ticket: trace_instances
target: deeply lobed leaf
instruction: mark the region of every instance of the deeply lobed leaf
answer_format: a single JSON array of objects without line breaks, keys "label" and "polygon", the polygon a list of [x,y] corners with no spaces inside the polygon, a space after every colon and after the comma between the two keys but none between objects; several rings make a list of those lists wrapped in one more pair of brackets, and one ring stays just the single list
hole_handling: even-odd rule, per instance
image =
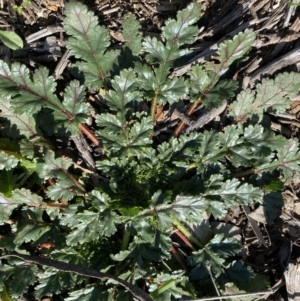
[{"label": "deeply lobed leaf", "polygon": [[16,157],[5,152],[1,151],[0,154],[0,170],[4,169],[9,170],[14,168],[18,165],[19,161]]},{"label": "deeply lobed leaf", "polygon": [[196,2],[188,4],[187,8],[182,10],[177,13],[177,20],[173,20],[169,19],[165,22],[165,26],[163,26],[162,31],[163,36],[169,41],[174,43],[176,41],[179,45],[192,43],[195,37],[198,33],[198,28],[195,26],[191,26],[199,20],[201,12],[201,6]]},{"label": "deeply lobed leaf", "polygon": [[106,28],[98,25],[98,21],[93,12],[87,10],[87,7],[81,3],[76,1],[72,1],[66,5],[65,11],[66,17],[64,21],[64,26],[66,33],[73,37],[68,39],[67,46],[72,54],[85,61],[75,64],[83,73],[85,78],[85,85],[90,88],[94,88],[99,89],[107,86],[107,81],[110,75],[110,72],[119,54],[119,51],[108,51],[107,48],[110,44],[110,37]]},{"label": "deeply lobed leaf", "polygon": [[193,252],[193,255],[189,256],[188,261],[189,265],[193,266],[190,276],[193,280],[198,280],[202,279],[208,275],[208,269],[211,269],[216,277],[220,276],[223,272],[224,265],[226,257],[232,256],[238,253],[241,249],[241,245],[237,241],[232,238],[226,238],[221,234],[217,234],[204,248],[198,251]]},{"label": "deeply lobed leaf", "polygon": [[277,157],[272,157],[271,159],[259,162],[256,167],[257,171],[260,172],[267,170],[273,171],[274,169],[281,170],[286,180],[291,180],[295,172],[300,177],[300,161],[299,142],[294,139],[290,139],[277,150]]},{"label": "deeply lobed leaf", "polygon": [[233,62],[244,57],[244,56],[250,49],[253,45],[256,37],[254,32],[250,29],[246,29],[245,31],[240,33],[233,37],[233,39],[231,40],[226,41],[221,44],[218,51],[219,53],[219,57],[220,61],[223,66],[222,68],[225,69],[229,67]]},{"label": "deeply lobed leaf", "polygon": [[10,68],[4,61],[0,61],[0,90],[2,97],[13,98],[12,109],[13,107],[15,113],[20,114],[26,113],[28,114],[32,114],[37,112],[44,106],[48,107],[54,110],[63,110],[63,106],[55,94],[56,83],[53,77],[49,75],[49,70],[43,67],[36,70],[31,81],[28,67],[16,63],[12,64]]},{"label": "deeply lobed leaf", "polygon": [[237,100],[230,105],[230,115],[239,122],[244,122],[253,115],[258,117],[259,121],[262,121],[263,113],[267,111],[278,113],[282,113],[291,106],[291,99],[298,93],[300,78],[300,74],[291,72],[292,73],[285,73],[277,75],[275,79],[263,79],[261,83],[256,86],[256,90],[253,92],[248,89],[248,90],[243,91],[238,95]]},{"label": "deeply lobed leaf", "polygon": [[1,111],[0,116],[2,116],[9,120],[11,124],[12,125],[16,126],[21,135],[23,135],[28,138],[30,138],[36,135],[38,131],[37,131],[35,118],[32,115],[24,113],[25,114],[17,114],[15,113],[13,108],[11,105],[11,98],[10,100],[9,98],[4,101],[0,101],[0,109]]},{"label": "deeply lobed leaf", "polygon": [[142,50],[141,37],[138,31],[142,28],[141,27],[140,23],[138,22],[133,14],[130,14],[125,16],[122,24],[123,28],[123,38],[124,38],[126,42],[124,46],[125,48],[127,47],[131,50],[133,55],[138,55],[141,51]]},{"label": "deeply lobed leaf", "polygon": [[4,265],[0,264],[1,273],[0,274],[0,286],[3,286],[5,283],[5,279],[9,279],[9,287],[11,288],[9,291],[11,297],[17,298],[28,290],[29,286],[34,285],[37,279],[38,267],[34,265],[26,265],[17,260],[12,260],[11,265]]}]

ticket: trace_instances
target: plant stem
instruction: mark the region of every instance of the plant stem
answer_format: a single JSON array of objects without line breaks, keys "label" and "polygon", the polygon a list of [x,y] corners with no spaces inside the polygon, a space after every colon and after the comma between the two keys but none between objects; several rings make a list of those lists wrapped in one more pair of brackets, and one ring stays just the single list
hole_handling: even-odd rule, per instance
[{"label": "plant stem", "polygon": [[160,285],[157,289],[150,294],[151,298],[155,300],[157,300],[160,295],[164,292],[168,290],[176,285],[176,283],[174,279],[170,279]]},{"label": "plant stem", "polygon": [[129,230],[128,232],[126,229],[124,229],[123,240],[122,239],[121,251],[123,251],[127,249],[128,247],[131,234]]},{"label": "plant stem", "polygon": [[187,267],[182,259],[175,248],[173,247],[175,246],[171,246],[171,250],[170,251],[173,256],[184,270],[187,272],[188,271]]},{"label": "plant stem", "polygon": [[[122,226],[123,230],[123,237],[120,251],[125,251],[128,247],[131,234],[131,232],[126,230],[124,226],[124,225]],[[127,268],[128,264],[128,262],[123,263],[119,262],[116,266],[114,274],[115,276],[119,276],[123,270]]]},{"label": "plant stem", "polygon": [[94,144],[96,146],[100,145],[99,144],[99,142],[97,138],[94,133],[85,126],[83,124],[79,124],[79,128],[81,132],[87,136]]},{"label": "plant stem", "polygon": [[153,121],[155,120],[155,116],[157,101],[157,96],[155,95],[152,100],[151,105],[150,115],[151,115]]},{"label": "plant stem", "polygon": [[173,221],[173,225],[184,235],[192,242],[196,245],[201,249],[203,249],[205,245],[192,233],[191,234],[190,230],[185,227],[180,221],[176,219],[176,220]]},{"label": "plant stem", "polygon": [[62,209],[66,209],[70,206],[67,204],[51,203],[47,203],[47,205],[46,203],[47,207],[56,208]]},{"label": "plant stem", "polygon": [[184,236],[178,228],[173,234],[175,234],[179,237],[178,238],[182,240],[185,245],[186,243],[186,246],[190,247],[192,251],[195,251],[195,248],[194,247],[185,235]]},{"label": "plant stem", "polygon": [[256,173],[255,169],[251,168],[243,171],[236,172],[231,174],[231,177],[237,178],[240,177],[251,175]]},{"label": "plant stem", "polygon": [[[194,103],[192,105],[189,109],[186,114],[187,116],[191,116],[195,110],[202,102],[202,98],[200,96],[197,101]],[[177,127],[174,133],[174,136],[177,137],[179,136],[183,129],[185,125],[185,124],[182,120],[179,125]]]}]

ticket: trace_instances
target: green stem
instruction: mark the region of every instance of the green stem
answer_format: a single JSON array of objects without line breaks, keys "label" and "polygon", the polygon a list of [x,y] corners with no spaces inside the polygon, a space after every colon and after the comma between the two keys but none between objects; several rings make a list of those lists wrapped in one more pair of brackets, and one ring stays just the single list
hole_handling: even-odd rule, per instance
[{"label": "green stem", "polygon": [[131,234],[130,232],[124,229],[123,240],[122,239],[121,251],[125,251],[128,247]]},{"label": "green stem", "polygon": [[154,96],[152,100],[151,106],[151,110],[150,113],[153,121],[155,120],[155,116],[157,101],[157,96]]},{"label": "green stem", "polygon": [[[121,247],[121,251],[124,251],[128,249],[128,247],[131,235],[131,232],[126,230],[124,226],[124,232]],[[115,276],[119,276],[124,269],[128,266],[128,262],[119,262],[116,266],[114,274]]]},{"label": "green stem", "polygon": [[300,3],[288,2],[286,2],[287,5],[292,6],[300,6]]},{"label": "green stem", "polygon": [[173,225],[179,230],[183,233],[182,234],[186,236],[190,241],[196,245],[201,249],[203,249],[205,245],[192,233],[191,233],[189,229],[184,226],[179,220],[175,219],[173,221]]},{"label": "green stem", "polygon": [[151,298],[156,299],[164,292],[173,287],[176,286],[176,281],[174,279],[170,279],[168,280],[162,284],[154,291],[150,294]]}]

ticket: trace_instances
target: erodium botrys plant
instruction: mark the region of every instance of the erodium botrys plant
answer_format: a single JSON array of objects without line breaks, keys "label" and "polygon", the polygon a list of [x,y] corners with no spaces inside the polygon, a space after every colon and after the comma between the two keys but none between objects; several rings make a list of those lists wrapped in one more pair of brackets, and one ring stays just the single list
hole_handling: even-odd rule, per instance
[{"label": "erodium botrys plant", "polygon": [[[132,14],[124,17],[122,35],[125,41],[122,46],[112,49],[108,29],[98,24],[97,17],[78,1],[66,4],[64,26],[67,36],[67,48],[77,61],[66,71],[72,80],[58,83],[46,67],[31,70],[23,64],[0,61],[0,105],[2,126],[0,144],[0,176],[1,232],[0,247],[3,256],[0,277],[1,298],[10,300],[30,291],[39,299],[44,296],[61,295],[64,300],[132,300],[133,295],[141,300],[172,300],[185,296],[192,298],[216,293],[212,283],[225,295],[226,286],[237,292],[263,289],[268,285],[265,277],[257,275],[242,262],[240,254],[242,244],[234,238],[209,232],[204,241],[197,233],[198,226],[209,218],[221,219],[232,206],[259,203],[267,208],[269,220],[275,217],[281,198],[280,190],[286,180],[299,173],[299,145],[295,139],[288,139],[269,130],[265,117],[266,112],[283,112],[290,106],[291,98],[298,93],[300,78],[299,73],[282,73],[271,79],[264,79],[252,90],[238,91],[238,84],[226,76],[231,64],[244,61],[255,39],[255,34],[249,29],[219,45],[219,49],[211,59],[201,65],[194,65],[187,74],[170,78],[171,72],[189,59],[191,52],[188,47],[195,39],[198,32],[196,24],[200,15],[200,6],[194,2],[178,13],[176,19],[167,20],[159,38],[139,35],[140,25]],[[158,124],[158,112],[186,106],[186,116],[191,116],[202,104],[208,109],[221,107],[227,101],[232,101],[224,116],[223,128],[216,130],[208,126],[206,130],[188,131],[185,119],[171,127],[167,118]],[[98,279],[90,273],[76,273],[73,267],[83,267],[115,276]],[[90,148],[81,149],[78,142],[83,133],[88,139]],[[56,261],[54,266],[33,259],[33,255]],[[93,95],[96,102],[91,103],[87,95]],[[87,160],[80,165],[78,157]],[[92,117],[92,123],[86,124],[88,117]],[[141,290],[148,296],[142,299]],[[67,267],[57,261],[69,263]]]}]

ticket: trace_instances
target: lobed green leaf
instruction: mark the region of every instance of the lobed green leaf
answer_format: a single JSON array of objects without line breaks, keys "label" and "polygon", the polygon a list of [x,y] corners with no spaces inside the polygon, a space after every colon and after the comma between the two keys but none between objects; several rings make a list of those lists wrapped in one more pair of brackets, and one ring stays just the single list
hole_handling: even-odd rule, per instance
[{"label": "lobed green leaf", "polygon": [[4,151],[0,151],[0,170],[4,170],[3,169],[9,170],[14,168],[18,165],[19,161],[16,157],[5,152]]},{"label": "lobed green leaf", "polygon": [[219,277],[223,272],[225,262],[225,258],[235,255],[241,250],[241,245],[237,241],[232,238],[226,238],[221,234],[217,234],[204,248],[198,251],[193,252],[193,255],[189,256],[187,261],[189,265],[193,267],[190,276],[193,280],[198,280],[202,279],[208,275],[208,269],[210,267],[215,277]]},{"label": "lobed green leaf", "polygon": [[133,55],[137,55],[141,52],[142,48],[141,40],[141,36],[139,33],[140,28],[141,30],[141,25],[133,14],[129,14],[124,17],[122,25],[123,29],[123,37],[126,41],[124,46],[125,48],[127,47],[131,50]]},{"label": "lobed green leaf", "polygon": [[0,116],[2,116],[9,120],[11,124],[12,125],[16,126],[19,131],[21,135],[23,135],[28,138],[35,136],[38,132],[35,119],[32,115],[24,113],[25,114],[16,114],[11,104],[11,100],[10,98],[0,101],[0,109],[1,111]]},{"label": "lobed green leaf", "polygon": [[300,166],[299,168],[300,161],[299,142],[294,139],[290,139],[283,145],[277,150],[277,158],[275,159],[262,162],[255,167],[260,172],[267,170],[270,171],[275,170],[273,169],[281,170],[286,180],[291,180],[295,172],[299,177],[300,173]]},{"label": "lobed green leaf", "polygon": [[38,269],[37,265],[24,265],[24,263],[19,260],[12,260],[10,266],[6,265],[0,265],[1,272],[0,275],[0,285],[7,283],[9,283],[9,292],[11,297],[16,298],[20,297],[28,291],[29,286],[34,285],[37,279]]},{"label": "lobed green leaf", "polygon": [[244,122],[248,119],[251,119],[252,115],[257,116],[260,122],[262,119],[263,113],[267,111],[269,112],[282,113],[287,109],[290,108],[292,98],[298,93],[300,78],[300,74],[292,72],[290,73],[284,73],[277,75],[275,79],[263,79],[261,83],[256,86],[255,92],[248,90],[243,91],[238,95],[237,100],[230,105],[230,116],[240,122]]},{"label": "lobed green leaf", "polygon": [[234,36],[232,40],[228,40],[222,43],[219,47],[218,54],[219,52],[219,57],[220,61],[223,66],[223,69],[227,68],[235,61],[244,57],[244,56],[250,49],[253,45],[256,37],[254,32],[250,29],[246,29],[245,31],[240,33],[235,36]]},{"label": "lobed green leaf", "polygon": [[107,49],[110,44],[110,39],[107,28],[98,25],[98,21],[93,12],[89,11],[86,6],[79,2],[75,1],[72,1],[65,6],[65,13],[66,17],[64,20],[64,26],[66,33],[72,37],[68,39],[67,46],[71,53],[84,61],[76,64],[79,70],[83,72],[85,79],[85,85],[90,88],[100,89],[102,86],[106,87],[108,79],[110,75],[109,73],[119,54],[119,51],[107,51]]},{"label": "lobed green leaf", "polygon": [[162,29],[162,33],[165,38],[168,41],[173,43],[176,42],[180,45],[193,43],[196,35],[198,34],[198,28],[195,26],[191,26],[199,20],[201,12],[201,8],[197,1],[189,4],[186,8],[182,10],[177,13],[177,20],[168,19]]}]

